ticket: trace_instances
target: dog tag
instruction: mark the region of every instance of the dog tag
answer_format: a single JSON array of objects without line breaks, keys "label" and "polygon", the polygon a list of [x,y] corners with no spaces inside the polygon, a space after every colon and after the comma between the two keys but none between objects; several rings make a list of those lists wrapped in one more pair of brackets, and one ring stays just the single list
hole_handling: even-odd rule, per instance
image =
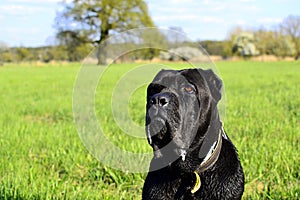
[{"label": "dog tag", "polygon": [[193,194],[199,190],[201,186],[201,181],[200,177],[197,172],[194,172],[194,173],[196,177],[196,181],[194,186],[191,191],[192,195]]}]

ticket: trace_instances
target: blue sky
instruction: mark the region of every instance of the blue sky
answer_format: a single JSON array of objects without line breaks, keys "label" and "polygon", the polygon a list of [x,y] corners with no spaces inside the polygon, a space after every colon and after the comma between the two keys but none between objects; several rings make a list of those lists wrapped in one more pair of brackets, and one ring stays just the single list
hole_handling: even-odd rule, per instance
[{"label": "blue sky", "polygon": [[[170,0],[166,1],[158,0],[147,0],[149,11],[156,25],[163,28],[172,27],[180,27],[187,33],[188,37],[195,40],[198,39],[202,40],[209,39],[223,40],[227,37],[229,30],[238,25],[247,28],[257,28],[262,26],[269,28],[279,23],[290,14],[295,15],[300,15],[300,0]],[[0,5],[0,41],[4,42],[10,46],[40,46],[48,44],[56,33],[53,27],[56,13],[61,7],[59,3],[62,0],[1,0]]]}]

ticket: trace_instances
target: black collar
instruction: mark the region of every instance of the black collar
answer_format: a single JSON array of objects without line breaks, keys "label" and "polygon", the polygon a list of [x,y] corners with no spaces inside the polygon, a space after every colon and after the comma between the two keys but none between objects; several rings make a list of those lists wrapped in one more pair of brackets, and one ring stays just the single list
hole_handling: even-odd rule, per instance
[{"label": "black collar", "polygon": [[197,170],[194,171],[194,173],[196,180],[194,185],[192,189],[191,188],[191,193],[195,193],[196,192],[200,189],[201,185],[201,180],[199,174],[205,171],[210,168],[215,164],[219,157],[222,146],[222,138],[223,136],[226,140],[227,138],[222,126],[222,128],[219,130],[218,139],[211,147],[209,151],[201,163]]},{"label": "black collar", "polygon": [[207,154],[201,163],[199,167],[196,171],[199,173],[206,171],[208,169],[213,166],[218,159],[221,150],[222,144],[222,130],[219,130],[218,139],[211,147]]}]

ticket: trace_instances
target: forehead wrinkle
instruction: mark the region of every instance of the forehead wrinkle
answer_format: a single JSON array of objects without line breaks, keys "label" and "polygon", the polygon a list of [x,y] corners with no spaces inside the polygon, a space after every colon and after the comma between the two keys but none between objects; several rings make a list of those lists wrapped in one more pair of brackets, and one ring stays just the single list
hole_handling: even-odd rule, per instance
[{"label": "forehead wrinkle", "polygon": [[[181,87],[187,84],[191,84],[195,85],[196,84],[192,81],[194,80],[189,80],[190,76],[184,73],[188,72],[185,70],[181,71],[173,70],[163,70],[158,73],[158,74],[154,79],[152,83],[152,84],[156,84],[160,85],[164,87],[163,90],[175,93],[177,97],[180,87]],[[197,87],[195,86],[197,90],[198,91]],[[191,72],[190,69],[189,72]]]},{"label": "forehead wrinkle", "polygon": [[151,82],[160,82],[166,77],[170,77],[178,73],[177,71],[173,70],[161,70],[155,77],[153,81]]}]

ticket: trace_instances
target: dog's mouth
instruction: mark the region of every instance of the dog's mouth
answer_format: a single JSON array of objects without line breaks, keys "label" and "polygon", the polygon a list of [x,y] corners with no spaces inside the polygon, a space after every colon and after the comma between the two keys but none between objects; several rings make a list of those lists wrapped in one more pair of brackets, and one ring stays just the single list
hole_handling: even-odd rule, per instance
[{"label": "dog's mouth", "polygon": [[150,145],[152,145],[155,141],[155,143],[163,141],[165,136],[168,131],[167,121],[161,117],[157,117],[153,118],[148,118],[147,120],[146,131],[148,140]]},{"label": "dog's mouth", "polygon": [[181,139],[176,138],[177,132],[180,132],[180,128],[179,124],[183,124],[179,122],[180,117],[173,117],[178,115],[175,113],[169,116],[167,112],[157,111],[158,112],[153,112],[157,110],[151,108],[147,110],[146,117],[146,131],[147,137],[149,144],[153,147],[154,158],[157,162],[161,162],[170,164],[176,161],[180,161],[185,162],[187,155],[187,148],[185,148],[183,142],[177,142],[181,140]]},{"label": "dog's mouth", "polygon": [[148,125],[147,126],[147,136],[150,144],[153,148],[154,154],[154,158],[157,159],[161,159],[165,160],[174,161],[178,159],[179,157],[183,161],[185,161],[187,153],[187,149],[183,147],[178,146],[173,140],[174,139],[171,132],[172,131],[170,126],[167,120],[163,120],[162,118],[156,118]]},{"label": "dog's mouth", "polygon": [[151,134],[148,136],[154,137],[152,136],[158,135],[162,135],[159,133],[164,132],[165,132],[164,130],[166,127],[166,120],[163,119],[159,117],[157,117],[155,118],[150,120],[149,124],[147,126],[147,130],[148,134]]}]

